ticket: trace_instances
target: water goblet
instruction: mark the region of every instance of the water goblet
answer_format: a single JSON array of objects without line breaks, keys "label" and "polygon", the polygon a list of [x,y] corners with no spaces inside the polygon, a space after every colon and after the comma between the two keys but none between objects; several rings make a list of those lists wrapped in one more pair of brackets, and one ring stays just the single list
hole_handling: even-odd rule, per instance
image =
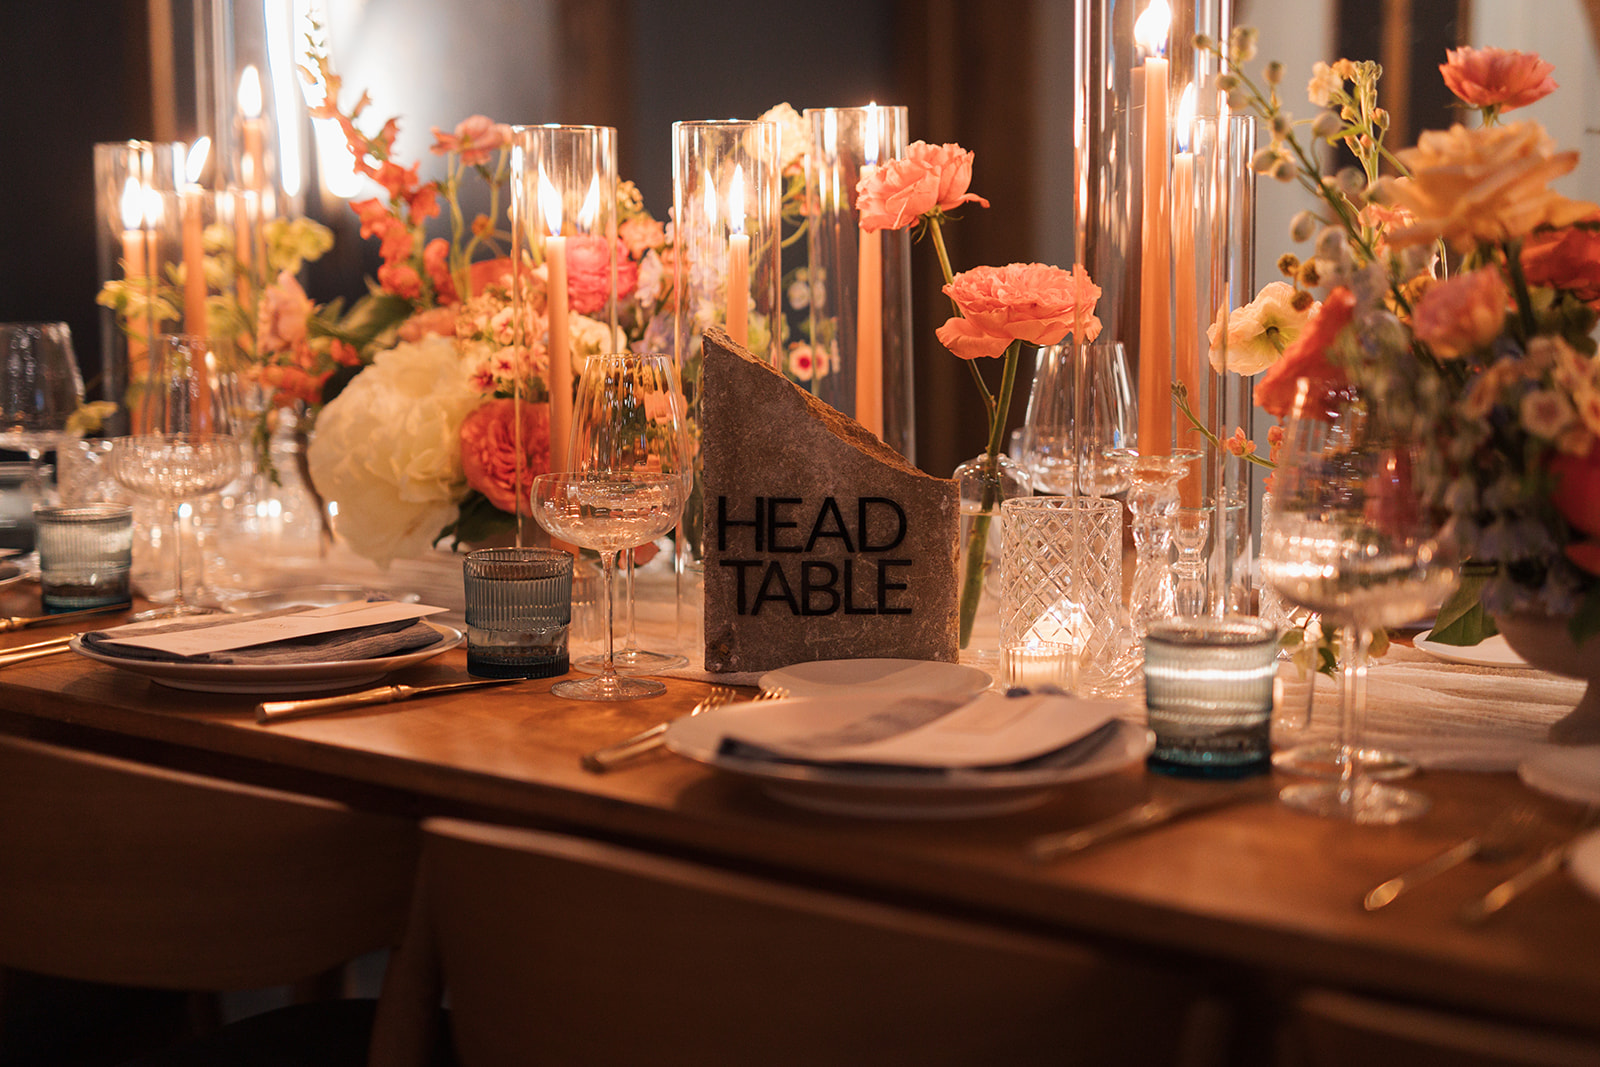
[{"label": "water goblet", "polygon": [[245,446],[241,435],[240,364],[229,340],[191,335],[158,336],[145,379],[137,383],[139,433],[114,439],[111,460],[113,475],[128,490],[163,501],[169,509],[169,533],[173,540],[175,576],[173,599],[168,606],[140,614],[139,618],[163,618],[215,613],[221,609],[189,602],[185,583],[181,511],[186,503],[228,485],[240,472]]},{"label": "water goblet", "polygon": [[[672,355],[657,353],[616,353],[590,357],[578,382],[574,406],[571,466],[577,472],[614,472],[637,470],[686,474],[683,402],[676,383]],[[622,647],[613,651],[613,664],[618,673],[648,673],[686,665],[686,656],[644,649],[638,646],[635,622],[634,551],[625,552],[623,568],[624,634]],[[573,664],[582,671],[599,670],[602,656],[587,656]]]},{"label": "water goblet", "polygon": [[1303,379],[1299,383],[1275,480],[1274,521],[1264,530],[1261,563],[1263,577],[1285,600],[1316,612],[1340,630],[1341,712],[1337,755],[1338,777],[1290,785],[1279,794],[1284,803],[1309,813],[1367,824],[1390,824],[1420,816],[1430,807],[1424,794],[1377,780],[1366,772],[1360,749],[1365,716],[1368,654],[1375,627],[1400,624],[1425,614],[1447,595],[1456,579],[1456,551],[1431,514],[1422,508],[1413,478],[1414,444],[1353,386],[1332,390]]},{"label": "water goblet", "polygon": [[33,476],[30,481],[38,483],[42,453],[55,449],[64,435],[68,419],[82,403],[84,386],[74,353],[69,326],[63,322],[0,323],[0,447],[27,453]]},{"label": "water goblet", "polygon": [[1036,492],[1050,494],[1110,496],[1127,488],[1117,465],[1104,460],[1107,450],[1132,447],[1136,437],[1137,405],[1124,346],[1118,342],[1079,344],[1071,340],[1040,348],[1020,446],[1020,461],[1031,474]]},{"label": "water goblet", "polygon": [[683,476],[642,470],[628,470],[612,472],[566,472],[536,476],[533,491],[533,516],[554,538],[599,552],[602,567],[605,656],[595,677],[558,683],[551,690],[555,695],[574,699],[609,701],[633,699],[663,693],[666,687],[657,680],[619,675],[615,668],[612,625],[615,555],[661,537],[676,525],[684,503],[685,489]]}]

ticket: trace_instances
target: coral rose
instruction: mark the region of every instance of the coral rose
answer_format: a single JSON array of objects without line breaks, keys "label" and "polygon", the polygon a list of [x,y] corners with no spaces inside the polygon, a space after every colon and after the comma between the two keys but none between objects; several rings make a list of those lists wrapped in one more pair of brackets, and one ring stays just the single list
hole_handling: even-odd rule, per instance
[{"label": "coral rose", "polygon": [[1493,341],[1504,329],[1506,313],[1511,297],[1499,270],[1493,267],[1486,267],[1455,276],[1430,286],[1415,308],[1412,323],[1415,334],[1441,358],[1458,358]]},{"label": "coral rose", "polygon": [[[549,406],[504,398],[488,401],[470,413],[461,423],[460,438],[462,467],[468,486],[484,495],[495,507],[508,512],[515,512],[518,496],[525,501],[534,475],[548,471],[550,437]],[[520,411],[523,468],[520,489],[516,476],[516,448],[517,418]]]},{"label": "coral rose", "polygon": [[1252,302],[1226,316],[1226,352],[1218,345],[1223,335],[1224,316],[1220,313],[1207,332],[1212,367],[1220,374],[1226,369],[1245,376],[1254,375],[1276,363],[1284,351],[1300,334],[1315,309],[1314,304],[1301,311],[1295,308],[1296,288],[1284,282],[1275,281],[1265,285]]},{"label": "coral rose", "polygon": [[458,124],[453,135],[433,126],[432,131],[436,139],[431,149],[436,156],[458,151],[464,165],[477,166],[488,162],[493,151],[509,144],[511,140],[511,128],[508,124],[497,123],[483,115],[473,115]]},{"label": "coral rose", "polygon": [[1551,75],[1554,66],[1535,54],[1490,47],[1482,48],[1463,47],[1447,51],[1447,61],[1439,67],[1448,89],[1470,106],[1498,111],[1527,106],[1546,96],[1558,87]]},{"label": "coral rose", "polygon": [[1496,243],[1525,236],[1541,226],[1566,227],[1600,210],[1597,205],[1571,200],[1548,188],[1548,183],[1572,171],[1578,164],[1577,151],[1555,152],[1553,140],[1538,123],[1525,122],[1469,129],[1458,124],[1445,131],[1424,131],[1415,147],[1396,153],[1412,176],[1383,181],[1394,202],[1412,212],[1415,222],[1388,234],[1388,243],[1396,248],[1443,239],[1458,251],[1467,252],[1480,243]]},{"label": "coral rose", "polygon": [[950,319],[936,331],[940,342],[962,359],[1000,356],[1014,339],[1037,345],[1054,344],[1076,328],[1085,342],[1099,335],[1101,325],[1093,310],[1101,292],[1080,264],[1069,271],[1047,265],[1018,263],[999,267],[980,267],[957,275],[942,290],[961,309],[961,315]]},{"label": "coral rose", "polygon": [[1352,321],[1357,301],[1350,289],[1341,287],[1331,292],[1311,318],[1301,336],[1287,348],[1282,357],[1258,382],[1254,391],[1255,404],[1274,416],[1285,417],[1293,406],[1298,378],[1312,379],[1314,388],[1326,394],[1345,386],[1347,381],[1344,371],[1329,360],[1329,351],[1338,334]]},{"label": "coral rose", "polygon": [[[568,295],[571,309],[578,314],[592,315],[604,309],[610,295],[611,269],[612,260],[607,251],[608,246],[605,237],[582,235],[567,238]],[[619,240],[616,258],[617,297],[623,299],[632,294],[638,283],[638,265],[628,258]]]},{"label": "coral rose", "polygon": [[[1531,285],[1546,286],[1569,291],[1600,311],[1600,230],[1573,227],[1558,230],[1540,232],[1529,236],[1524,243],[1521,260],[1526,279]],[[1600,227],[1600,216],[1583,220]]]},{"label": "coral rose", "polygon": [[867,232],[902,229],[932,211],[948,212],[969,201],[988,208],[988,200],[969,192],[974,155],[957,144],[931,145],[920,141],[909,145],[904,158],[883,163],[861,178],[857,185],[857,204],[861,228]]}]

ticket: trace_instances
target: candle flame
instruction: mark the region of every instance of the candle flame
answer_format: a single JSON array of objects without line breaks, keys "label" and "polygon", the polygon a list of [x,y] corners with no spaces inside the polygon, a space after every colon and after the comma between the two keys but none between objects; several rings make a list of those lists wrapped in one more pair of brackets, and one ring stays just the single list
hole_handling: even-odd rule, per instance
[{"label": "candle flame", "polygon": [[549,180],[543,165],[541,162],[538,173],[538,198],[539,208],[551,236],[559,236],[562,231],[562,208],[561,195]]},{"label": "candle flame", "polygon": [[865,165],[874,166],[878,163],[881,137],[879,109],[875,102],[869,103],[866,110],[865,131],[864,136],[865,146],[864,161]]},{"label": "candle flame", "polygon": [[729,186],[729,229],[731,233],[742,234],[745,228],[745,182],[742,164],[736,164]]},{"label": "candle flame", "polygon": [[199,184],[209,156],[211,140],[208,136],[202,136],[189,147],[184,167],[186,177],[188,184]]},{"label": "candle flame", "polygon": [[255,119],[260,117],[263,104],[263,94],[260,73],[254,65],[247,65],[241,73],[237,95],[237,103],[240,110],[246,118]]},{"label": "candle flame", "polygon": [[578,215],[578,223],[579,227],[586,230],[592,228],[598,216],[600,195],[599,178],[597,173],[592,176],[590,185]]},{"label": "candle flame", "polygon": [[1184,152],[1191,151],[1193,138],[1196,107],[1196,91],[1194,83],[1189,83],[1182,92],[1176,112],[1174,134],[1177,150]]},{"label": "candle flame", "polygon": [[1166,0],[1153,0],[1135,22],[1134,37],[1136,42],[1154,56],[1165,56],[1172,22],[1172,12]]},{"label": "candle flame", "polygon": [[137,179],[131,175],[126,178],[120,201],[120,211],[124,230],[140,229],[143,219],[143,212],[142,208],[143,192]]}]

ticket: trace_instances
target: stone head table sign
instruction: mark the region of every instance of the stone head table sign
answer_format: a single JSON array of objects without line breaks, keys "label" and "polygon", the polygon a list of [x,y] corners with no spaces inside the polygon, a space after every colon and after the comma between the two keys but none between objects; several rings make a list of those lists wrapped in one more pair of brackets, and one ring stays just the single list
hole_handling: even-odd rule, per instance
[{"label": "stone head table sign", "polygon": [[957,660],[957,557],[960,504],[956,482],[925,475],[856,422],[800,389],[714,327],[704,335],[702,421],[705,593],[705,666],[712,672],[753,672],[814,660],[881,657],[947,661]]}]

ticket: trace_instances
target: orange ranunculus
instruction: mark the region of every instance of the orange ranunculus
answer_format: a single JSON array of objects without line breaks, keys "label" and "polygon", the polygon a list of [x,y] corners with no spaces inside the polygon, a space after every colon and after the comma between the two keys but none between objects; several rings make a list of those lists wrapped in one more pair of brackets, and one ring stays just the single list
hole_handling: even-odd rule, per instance
[{"label": "orange ranunculus", "polygon": [[957,144],[932,145],[919,141],[908,146],[905,157],[880,164],[857,182],[857,204],[861,228],[868,232],[903,229],[931,211],[949,212],[967,201],[989,207],[987,200],[969,192],[974,154]]},{"label": "orange ranunculus", "polygon": [[459,299],[450,270],[449,258],[450,254],[450,243],[441,237],[430,240],[423,250],[423,267],[434,287],[435,295],[439,303],[446,304],[455,303]]},{"label": "orange ranunculus", "polygon": [[1527,106],[1546,96],[1558,87],[1551,75],[1554,67],[1536,54],[1490,47],[1482,48],[1463,47],[1447,51],[1447,62],[1438,67],[1448,88],[1464,102],[1473,107],[1506,110]]},{"label": "orange ranunculus", "polygon": [[1080,264],[1069,271],[1047,265],[1014,263],[1001,267],[981,267],[960,273],[942,290],[962,311],[936,330],[939,341],[953,353],[965,359],[1000,356],[1014,339],[1037,345],[1055,344],[1071,331],[1080,330],[1082,341],[1094,340],[1102,327],[1093,310],[1102,292]]},{"label": "orange ranunculus", "polygon": [[1497,267],[1484,267],[1431,285],[1414,310],[1412,326],[1417,337],[1430,346],[1434,354],[1442,358],[1458,358],[1475,349],[1487,345],[1503,332],[1511,296]]},{"label": "orange ranunculus", "polygon": [[[467,415],[460,428],[461,465],[468,485],[483,494],[495,507],[508,512],[515,511],[518,497],[526,497],[534,475],[547,472],[549,462],[550,429],[548,407],[508,398],[487,401]],[[520,411],[523,476],[519,491],[516,475],[516,415]]]},{"label": "orange ranunculus", "polygon": [[[1521,259],[1526,278],[1530,284],[1572,291],[1578,298],[1600,311],[1600,231],[1575,226],[1557,230],[1538,232],[1529,236],[1524,243]],[[1600,225],[1600,215],[1583,221]]]},{"label": "orange ranunculus", "polygon": [[1592,445],[1585,454],[1576,456],[1557,451],[1549,460],[1548,467],[1555,480],[1551,500],[1562,516],[1576,529],[1593,537],[1600,537],[1600,446]]},{"label": "orange ranunculus", "polygon": [[377,270],[377,278],[381,287],[394,295],[407,299],[415,299],[421,295],[421,280],[415,268],[403,263],[386,263]]},{"label": "orange ranunculus", "polygon": [[1318,388],[1330,393],[1348,384],[1344,371],[1328,359],[1329,349],[1338,335],[1353,319],[1357,299],[1349,289],[1341,287],[1331,292],[1297,339],[1286,350],[1280,360],[1263,375],[1254,390],[1255,404],[1271,414],[1283,419],[1289,412],[1294,402],[1297,380],[1302,377],[1312,379]]},{"label": "orange ranunculus", "polygon": [[279,408],[301,402],[311,405],[321,404],[322,399],[322,387],[331,373],[312,374],[296,366],[269,365],[260,368],[259,377],[262,385],[273,392],[272,403]]}]

